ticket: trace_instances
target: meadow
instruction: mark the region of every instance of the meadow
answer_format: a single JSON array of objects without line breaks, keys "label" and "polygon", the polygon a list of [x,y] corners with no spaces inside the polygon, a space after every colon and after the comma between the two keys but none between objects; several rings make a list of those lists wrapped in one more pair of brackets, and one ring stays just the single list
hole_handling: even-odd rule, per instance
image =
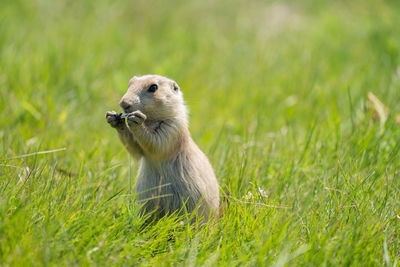
[{"label": "meadow", "polygon": [[[395,266],[400,260],[400,124],[395,121],[400,111],[400,5],[398,1],[361,0],[347,1],[271,1],[253,0],[185,1],[181,0],[91,1],[2,0],[0,11],[0,266],[114,265],[255,266]],[[105,120],[105,111],[120,110],[118,103],[132,76],[148,73],[164,75],[177,81],[183,92],[190,114],[190,128],[193,138],[210,159],[225,197],[222,219],[199,228],[192,227],[176,217],[165,218],[156,224],[143,228],[133,188],[139,162],[131,158]],[[373,92],[387,107],[388,117],[378,116],[367,100],[367,92]]]}]

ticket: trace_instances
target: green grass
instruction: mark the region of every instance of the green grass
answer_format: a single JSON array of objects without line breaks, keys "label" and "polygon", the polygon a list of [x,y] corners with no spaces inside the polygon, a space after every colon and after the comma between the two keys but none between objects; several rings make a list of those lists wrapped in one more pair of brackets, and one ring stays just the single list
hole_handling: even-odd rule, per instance
[{"label": "green grass", "polygon": [[[400,258],[400,126],[394,122],[393,115],[400,112],[400,4],[396,1],[278,1],[167,1],[156,0],[144,1],[17,1],[2,1],[0,15],[0,265],[137,265],[268,265],[347,266],[396,265]],[[129,159],[115,132],[105,123],[105,111],[116,109],[132,75],[154,73],[171,77],[180,84],[190,111],[190,127],[192,135],[214,166],[222,190],[230,194],[223,216],[216,224],[194,229],[175,218],[166,218],[155,225],[142,230],[135,197],[131,195]],[[366,107],[367,91],[373,91],[392,111],[385,125],[374,121]],[[32,156],[18,157],[26,154],[62,148],[66,150]],[[139,163],[132,160],[132,184]],[[243,204],[250,191],[252,204]],[[286,207],[273,208],[253,203]],[[263,196],[258,188],[265,190],[269,196]]]}]

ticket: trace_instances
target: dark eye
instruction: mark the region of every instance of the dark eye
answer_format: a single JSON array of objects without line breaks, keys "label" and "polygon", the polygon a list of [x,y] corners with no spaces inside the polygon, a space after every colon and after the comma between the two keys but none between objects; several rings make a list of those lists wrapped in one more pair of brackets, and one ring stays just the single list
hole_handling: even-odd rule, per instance
[{"label": "dark eye", "polygon": [[154,93],[158,88],[157,84],[153,84],[148,88],[148,92]]}]

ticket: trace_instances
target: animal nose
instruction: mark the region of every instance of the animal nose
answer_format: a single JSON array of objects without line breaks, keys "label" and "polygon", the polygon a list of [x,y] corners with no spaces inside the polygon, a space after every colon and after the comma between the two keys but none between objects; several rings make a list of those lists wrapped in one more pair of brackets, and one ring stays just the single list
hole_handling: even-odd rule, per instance
[{"label": "animal nose", "polygon": [[124,99],[123,98],[120,102],[120,104],[121,108],[125,110],[129,110],[129,109],[132,105],[131,103]]}]

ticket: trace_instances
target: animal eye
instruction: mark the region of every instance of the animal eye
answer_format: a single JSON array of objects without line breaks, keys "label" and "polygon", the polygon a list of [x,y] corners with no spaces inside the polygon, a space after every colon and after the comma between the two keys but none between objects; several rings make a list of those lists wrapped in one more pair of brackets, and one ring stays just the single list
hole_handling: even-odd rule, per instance
[{"label": "animal eye", "polygon": [[158,88],[157,84],[153,84],[148,88],[148,92],[154,93]]}]

